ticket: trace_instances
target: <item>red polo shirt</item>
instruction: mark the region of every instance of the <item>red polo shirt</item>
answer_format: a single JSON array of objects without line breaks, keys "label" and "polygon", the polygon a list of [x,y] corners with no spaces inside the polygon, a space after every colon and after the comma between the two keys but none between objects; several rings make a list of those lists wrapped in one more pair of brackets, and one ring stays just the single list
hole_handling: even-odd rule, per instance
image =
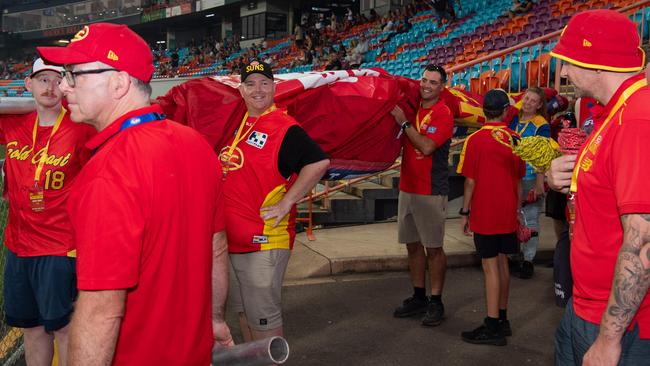
[{"label": "red polo shirt", "polygon": [[[419,133],[433,140],[436,144],[436,149],[431,155],[426,156],[416,149],[408,137],[404,134],[402,138],[403,152],[400,177],[400,190],[405,192],[426,195],[447,195],[449,191],[448,174],[448,159],[449,143],[453,133],[453,117],[449,108],[441,99],[430,108],[418,108],[416,120],[412,122],[412,126],[417,129]],[[418,121],[420,125],[418,130]]]},{"label": "red polo shirt", "polygon": [[[74,249],[72,237],[72,229],[65,206],[70,189],[77,175],[91,154],[84,146],[87,140],[96,133],[94,128],[86,124],[72,122],[69,118],[69,112],[65,114],[57,131],[52,136],[53,126],[38,126],[36,132],[35,146],[31,147],[34,141],[33,130],[38,115],[34,112],[26,115],[0,115],[0,143],[6,146],[7,152],[4,166],[5,176],[4,193],[10,204],[7,226],[5,232],[5,246],[17,255],[23,257],[52,255],[53,256],[64,256]],[[48,140],[50,140],[46,159],[40,175],[39,184],[43,190],[45,207],[44,211],[38,212],[32,211],[29,195],[34,186],[35,172]]]},{"label": "red polo shirt", "polygon": [[[587,150],[577,169],[582,165],[577,178],[576,214],[571,253],[571,263],[574,280],[573,300],[576,313],[582,318],[599,325],[609,298],[617,259],[623,240],[623,229],[619,216],[636,213],[650,213],[650,191],[647,186],[650,179],[650,171],[645,168],[650,151],[648,140],[650,133],[650,88],[645,87],[634,93],[608,123],[603,123],[625,89],[646,76],[641,74],[627,80],[617,91],[601,112],[594,116],[597,128],[583,148]],[[632,323],[638,322],[641,338],[650,339],[650,297],[646,295]]]},{"label": "red polo shirt", "polygon": [[87,145],[95,153],[81,173],[70,195],[68,207],[77,245],[78,286],[80,290],[110,290],[123,289],[127,291],[125,314],[122,320],[113,365],[209,365],[213,341],[211,325],[211,274],[212,254],[211,239],[214,233],[224,229],[221,196],[221,175],[216,155],[204,139],[196,131],[169,120],[147,122],[121,130],[121,123],[129,118],[162,111],[157,105],[125,114],[96,135]]},{"label": "red polo shirt", "polygon": [[525,175],[525,164],[518,156],[514,155],[511,148],[508,135],[517,136],[515,132],[506,127],[506,123],[486,123],[482,128],[468,137],[464,144],[457,169],[458,173],[475,181],[474,189],[471,201],[470,230],[476,233],[486,235],[512,233],[516,231],[518,224],[517,218],[519,181]]}]

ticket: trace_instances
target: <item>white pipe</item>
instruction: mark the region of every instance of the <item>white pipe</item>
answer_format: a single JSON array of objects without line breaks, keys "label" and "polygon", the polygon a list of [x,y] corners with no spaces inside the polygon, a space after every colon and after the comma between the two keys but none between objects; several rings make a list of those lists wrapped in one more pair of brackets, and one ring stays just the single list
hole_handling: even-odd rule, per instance
[{"label": "white pipe", "polygon": [[280,336],[276,336],[241,344],[226,348],[222,347],[214,347],[212,353],[212,364],[216,366],[264,366],[278,364],[283,364],[289,358],[289,346],[286,340]]}]

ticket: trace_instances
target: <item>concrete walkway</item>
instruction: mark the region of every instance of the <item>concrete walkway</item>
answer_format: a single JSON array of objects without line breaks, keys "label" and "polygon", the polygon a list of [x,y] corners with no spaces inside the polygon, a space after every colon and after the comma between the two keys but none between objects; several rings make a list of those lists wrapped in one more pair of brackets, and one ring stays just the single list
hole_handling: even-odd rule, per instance
[{"label": "concrete walkway", "polygon": [[[397,243],[397,222],[382,223],[326,229],[314,231],[315,241],[308,241],[305,232],[297,235],[293,253],[289,263],[285,279],[289,281],[349,273],[360,273],[395,270],[406,270],[408,266],[405,246]],[[472,237],[463,235],[458,217],[447,218],[446,225],[444,247],[450,267],[475,265],[481,261],[476,256]],[[555,245],[555,237],[552,220],[541,214],[540,219],[541,231],[537,259],[547,260],[551,258]],[[450,203],[449,212],[459,212],[453,206],[458,205]]]}]

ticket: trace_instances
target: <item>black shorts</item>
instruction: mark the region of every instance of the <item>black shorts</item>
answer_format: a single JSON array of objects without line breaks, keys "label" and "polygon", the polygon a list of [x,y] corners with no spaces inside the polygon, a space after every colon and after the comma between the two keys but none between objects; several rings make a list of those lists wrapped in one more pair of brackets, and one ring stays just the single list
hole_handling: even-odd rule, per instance
[{"label": "black shorts", "polygon": [[500,254],[515,254],[519,252],[519,246],[515,232],[511,233],[505,234],[498,234],[486,235],[474,233],[474,243],[477,251],[481,259],[493,258]]},{"label": "black shorts", "polygon": [[47,332],[55,331],[62,328],[68,324],[73,310],[73,304],[77,297],[75,259],[70,257],[56,256],[19,257],[7,249],[6,263],[4,277],[4,306],[6,322],[10,326],[22,328],[30,328],[43,325]]},{"label": "black shorts", "polygon": [[551,190],[547,193],[545,205],[546,206],[545,213],[547,217],[550,217],[556,220],[566,221],[567,195],[562,193]]}]

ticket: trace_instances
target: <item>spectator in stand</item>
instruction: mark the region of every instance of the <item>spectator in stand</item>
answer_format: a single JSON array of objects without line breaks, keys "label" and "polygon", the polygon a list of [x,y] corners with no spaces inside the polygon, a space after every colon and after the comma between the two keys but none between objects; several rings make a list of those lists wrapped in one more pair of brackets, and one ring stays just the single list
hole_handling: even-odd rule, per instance
[{"label": "spectator in stand", "polygon": [[298,24],[296,24],[294,28],[294,32],[293,33],[296,47],[300,49],[303,45],[304,39],[304,33],[302,27]]},{"label": "spectator in stand", "polygon": [[329,60],[330,60],[328,64],[326,65],[325,70],[340,70],[342,69],[342,65],[339,56],[340,55],[336,52],[331,52]]},{"label": "spectator in stand", "polygon": [[510,18],[527,13],[531,10],[534,4],[533,0],[514,0],[511,8],[507,13],[508,17]]}]

